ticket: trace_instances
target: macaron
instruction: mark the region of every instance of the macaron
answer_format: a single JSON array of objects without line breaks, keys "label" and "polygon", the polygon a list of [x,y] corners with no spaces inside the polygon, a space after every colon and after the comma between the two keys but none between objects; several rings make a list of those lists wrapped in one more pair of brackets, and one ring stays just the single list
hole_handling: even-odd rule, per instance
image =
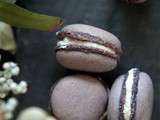
[{"label": "macaron", "polygon": [[128,73],[117,78],[112,87],[110,92],[108,105],[107,112],[107,116],[108,120],[151,120],[152,109],[153,103],[153,86],[152,81],[150,77],[147,73],[142,72],[141,73],[139,69],[135,68],[134,68],[130,70],[129,69]]},{"label": "macaron", "polygon": [[51,92],[51,98],[49,103],[50,105],[51,112],[55,117],[56,119],[61,120],[99,120],[105,111],[107,106],[108,94],[108,89],[103,85],[101,81],[94,77],[87,75],[82,74],[78,74],[76,75],[68,76],[61,79],[55,84],[54,84],[52,89]]},{"label": "macaron", "polygon": [[63,67],[74,70],[92,72],[104,72],[109,71],[115,68],[117,64],[117,63],[120,59],[120,55],[122,54],[121,44],[118,38],[114,35],[104,30],[89,25],[79,24],[72,24],[66,26],[60,31],[57,33],[58,43],[57,41],[57,46],[55,48],[56,54],[56,58],[57,60]]},{"label": "macaron", "polygon": [[137,4],[145,2],[147,0],[121,0],[127,3],[130,3]]}]

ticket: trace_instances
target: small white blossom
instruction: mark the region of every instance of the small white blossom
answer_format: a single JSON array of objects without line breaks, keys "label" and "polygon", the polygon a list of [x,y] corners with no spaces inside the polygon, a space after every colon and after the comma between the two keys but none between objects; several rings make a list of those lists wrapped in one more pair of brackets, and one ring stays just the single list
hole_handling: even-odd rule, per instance
[{"label": "small white blossom", "polygon": [[14,82],[10,84],[11,91],[12,90],[16,90],[17,85],[18,84]]},{"label": "small white blossom", "polygon": [[5,82],[9,85],[14,82],[13,79],[7,79],[7,82]]},{"label": "small white blossom", "polygon": [[10,69],[10,64],[11,63],[8,62],[4,63],[2,67],[3,67],[4,70]]},{"label": "small white blossom", "polygon": [[8,94],[9,93],[0,93],[0,98],[5,98]]},{"label": "small white blossom", "polygon": [[20,92],[23,94],[27,92],[27,87],[23,88],[24,89]]},{"label": "small white blossom", "polygon": [[6,80],[6,78],[2,77],[0,79],[0,84],[4,83]]},{"label": "small white blossom", "polygon": [[18,94],[20,94],[23,90],[23,86],[22,88],[19,84],[16,88],[17,95]]},{"label": "small white blossom", "polygon": [[7,120],[11,120],[13,117],[13,113],[11,112],[7,112],[5,113],[5,117]]},{"label": "small white blossom", "polygon": [[11,68],[12,67],[17,67],[17,64],[13,62],[9,62]]},{"label": "small white blossom", "polygon": [[7,78],[11,78],[12,76],[12,75],[9,71],[5,71],[4,73],[4,77]]},{"label": "small white blossom", "polygon": [[12,112],[14,111],[15,107],[9,104],[7,104],[6,109],[7,111]]},{"label": "small white blossom", "polygon": [[5,83],[5,85],[4,83],[2,87],[5,91],[9,91],[10,90],[9,86]]},{"label": "small white blossom", "polygon": [[7,101],[7,105],[8,104],[14,107],[15,108],[18,104],[18,102],[16,98],[12,97],[8,99],[10,100]]},{"label": "small white blossom", "polygon": [[20,84],[22,87],[27,87],[27,85],[26,81],[21,81]]},{"label": "small white blossom", "polygon": [[14,77],[15,76],[19,75],[20,70],[19,67],[15,67],[11,69],[11,73]]}]

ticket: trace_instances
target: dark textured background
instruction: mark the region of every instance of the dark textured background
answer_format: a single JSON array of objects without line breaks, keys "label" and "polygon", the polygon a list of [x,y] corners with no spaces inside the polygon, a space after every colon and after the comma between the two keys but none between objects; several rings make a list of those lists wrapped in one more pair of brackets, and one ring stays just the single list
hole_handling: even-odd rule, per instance
[{"label": "dark textured background", "polygon": [[[155,93],[154,91],[154,106],[152,120],[160,120],[160,53],[160,0],[149,0],[145,3],[140,5],[128,5],[118,0],[51,0],[19,0],[17,4],[31,11],[65,18],[65,21],[64,25],[75,23],[82,23],[92,25],[109,31],[117,36],[120,40],[122,44],[123,54],[119,63],[116,69],[110,72],[103,73],[97,75],[102,77],[106,82],[110,86],[116,78],[120,75],[125,73],[133,67],[137,67],[146,72],[150,75],[153,81]],[[55,34],[57,30],[49,33],[32,30],[21,29],[17,28],[19,29],[14,29],[18,47],[17,55],[13,58],[18,64],[22,70],[18,78],[17,76],[17,81],[24,79],[28,82],[28,93],[24,95],[20,95],[18,98],[20,103],[16,113],[25,108],[29,106],[38,106],[48,110],[49,91],[51,87],[54,83],[58,79],[67,75],[75,74],[76,72],[68,70],[60,66],[55,59],[55,55],[54,48],[56,44],[56,38]]]}]

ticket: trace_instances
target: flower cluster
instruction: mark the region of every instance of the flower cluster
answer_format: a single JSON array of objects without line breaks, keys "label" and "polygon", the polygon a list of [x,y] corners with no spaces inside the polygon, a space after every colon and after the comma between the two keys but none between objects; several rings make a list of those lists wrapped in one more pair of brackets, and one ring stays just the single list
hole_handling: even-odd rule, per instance
[{"label": "flower cluster", "polygon": [[[0,70],[0,120],[11,120],[13,117],[13,113],[16,108],[18,104],[18,102],[16,98],[12,97],[10,97],[7,101],[6,103],[4,100],[1,100],[6,97],[9,93],[11,90],[14,94],[18,95],[16,94],[23,94],[27,92],[27,83],[25,81],[21,81],[18,85],[13,79],[13,77],[18,76],[20,71],[20,69],[16,63],[12,62],[7,62],[2,65],[3,70]],[[0,56],[0,61],[1,59],[1,54]]]},{"label": "flower cluster", "polygon": [[26,93],[27,89],[27,83],[24,81],[22,81],[18,84],[15,82],[14,81],[12,78],[13,77],[19,75],[20,70],[16,63],[12,62],[7,62],[5,63],[4,63],[2,67],[3,67],[4,71],[0,71],[0,98],[3,98],[7,96],[10,91],[11,91],[15,94],[21,94]]}]

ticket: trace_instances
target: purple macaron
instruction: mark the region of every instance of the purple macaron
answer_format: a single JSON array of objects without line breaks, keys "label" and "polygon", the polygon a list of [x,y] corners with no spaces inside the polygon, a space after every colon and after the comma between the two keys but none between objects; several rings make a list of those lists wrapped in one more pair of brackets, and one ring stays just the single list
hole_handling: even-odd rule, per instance
[{"label": "purple macaron", "polygon": [[68,76],[61,79],[55,84],[54,85],[51,91],[50,106],[52,114],[59,120],[102,120],[103,115],[106,110],[107,106],[108,96],[108,90],[101,81],[94,77],[87,75],[82,74],[78,74],[76,75]]},{"label": "purple macaron", "polygon": [[152,81],[148,74],[139,71],[139,69],[135,68],[129,70],[128,73],[117,78],[112,87],[110,93],[109,97],[109,101],[107,111],[107,116],[108,120],[151,120],[152,111],[153,103],[153,86]]},{"label": "purple macaron", "polygon": [[79,24],[73,24],[71,25],[65,26],[62,30],[57,33],[58,40],[57,45],[55,49],[56,53],[56,58],[59,63],[60,64],[65,67],[69,69],[81,71],[94,72],[102,72],[109,71],[113,69],[117,66],[117,62],[120,60],[120,56],[122,53],[121,44],[118,38],[112,34],[104,30],[89,25]]}]

